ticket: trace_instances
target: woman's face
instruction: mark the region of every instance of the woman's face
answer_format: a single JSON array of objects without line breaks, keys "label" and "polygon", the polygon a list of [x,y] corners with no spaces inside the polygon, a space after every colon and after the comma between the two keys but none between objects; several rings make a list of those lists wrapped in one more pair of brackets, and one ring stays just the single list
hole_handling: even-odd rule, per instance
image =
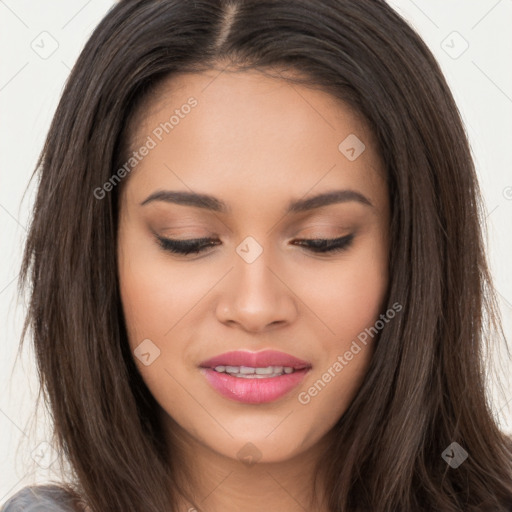
[{"label": "woman's face", "polygon": [[[122,302],[132,354],[142,377],[164,412],[192,439],[222,455],[240,459],[248,456],[263,462],[283,461],[310,449],[326,435],[349,406],[364,378],[372,353],[376,329],[387,288],[389,203],[382,169],[371,134],[354,113],[327,93],[273,79],[256,72],[224,73],[212,72],[175,76],[137,117],[131,142],[132,157],[125,169],[132,167],[121,194],[118,261]],[[172,240],[204,239],[202,252],[179,254],[171,252]],[[320,253],[324,243],[306,241],[340,239],[335,251]],[[233,351],[245,351],[232,360],[222,354]],[[263,351],[279,351],[271,358],[259,357]]]}]

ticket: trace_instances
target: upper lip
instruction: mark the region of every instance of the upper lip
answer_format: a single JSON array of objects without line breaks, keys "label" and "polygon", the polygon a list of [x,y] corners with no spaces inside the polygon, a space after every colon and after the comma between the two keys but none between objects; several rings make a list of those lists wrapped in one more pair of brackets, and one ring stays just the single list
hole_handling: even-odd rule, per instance
[{"label": "upper lip", "polygon": [[220,354],[202,362],[199,366],[206,368],[214,368],[218,366],[244,366],[257,368],[258,367],[265,368],[263,367],[274,366],[291,367],[295,369],[300,369],[312,367],[310,363],[283,352],[271,350],[267,350],[256,352],[237,350]]}]

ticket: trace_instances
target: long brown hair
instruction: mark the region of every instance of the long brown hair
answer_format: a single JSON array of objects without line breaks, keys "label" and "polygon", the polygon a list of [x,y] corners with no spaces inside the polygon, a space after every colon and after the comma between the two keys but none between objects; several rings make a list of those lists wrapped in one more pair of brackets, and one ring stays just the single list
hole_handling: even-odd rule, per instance
[{"label": "long brown hair", "polygon": [[[93,192],[108,181],[126,158],[126,142],[133,113],[161,82],[179,72],[212,69],[260,70],[284,79],[284,70],[299,72],[288,81],[321,88],[356,110],[372,130],[386,169],[392,211],[388,304],[403,304],[402,314],[382,329],[365,380],[348,409],[333,428],[333,442],[319,469],[331,511],[504,511],[512,508],[512,442],[498,429],[486,395],[483,349],[503,334],[482,243],[483,209],[469,146],[455,101],[431,52],[407,23],[382,0],[126,0],[116,3],[93,32],[70,74],[37,166],[40,181],[22,267],[21,289],[30,287],[30,304],[24,332],[32,331],[42,391],[54,419],[55,442],[73,470],[71,485],[95,511],[174,512],[184,462],[164,455],[177,452],[163,436],[156,403],[139,375],[129,349],[119,295],[116,255],[116,241],[119,186],[99,199]],[[470,455],[456,470],[441,455],[454,441]]]}]

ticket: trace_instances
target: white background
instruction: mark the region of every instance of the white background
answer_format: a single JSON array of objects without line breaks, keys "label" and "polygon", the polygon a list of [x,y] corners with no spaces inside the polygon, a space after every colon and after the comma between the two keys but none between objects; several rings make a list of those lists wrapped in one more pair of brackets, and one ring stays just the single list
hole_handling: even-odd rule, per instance
[{"label": "white background", "polygon": [[[14,366],[24,309],[16,294],[17,278],[34,189],[30,187],[23,202],[22,197],[42,146],[65,81],[80,51],[94,28],[114,2],[106,0],[0,0],[0,248],[0,348],[0,505],[10,495],[24,485],[58,476],[54,469],[33,471],[33,456],[43,467],[52,462],[52,452],[44,443],[48,436],[44,430],[34,431],[30,423],[38,387],[32,353],[26,350],[22,359]],[[487,207],[489,230],[489,257],[498,293],[507,339],[512,341],[512,242],[511,238],[512,210],[512,38],[512,0],[392,0],[391,4],[412,24],[429,46],[440,63],[464,118],[472,147]],[[507,377],[500,391],[493,388],[493,405],[503,430],[512,433],[512,386],[510,380],[510,367],[504,349],[496,346],[493,367]],[[37,54],[51,49],[56,48],[50,56]]]}]

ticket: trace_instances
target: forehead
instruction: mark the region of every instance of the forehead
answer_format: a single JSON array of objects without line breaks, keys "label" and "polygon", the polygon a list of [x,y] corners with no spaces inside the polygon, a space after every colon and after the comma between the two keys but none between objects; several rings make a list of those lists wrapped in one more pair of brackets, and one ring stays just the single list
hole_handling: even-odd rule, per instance
[{"label": "forehead", "polygon": [[137,183],[137,189],[149,194],[156,188],[176,188],[210,192],[222,196],[224,192],[245,190],[252,197],[291,196],[302,197],[311,189],[326,189],[345,185],[353,188],[361,185],[378,202],[379,191],[375,187],[382,189],[383,172],[372,134],[362,119],[344,103],[324,91],[269,77],[257,71],[231,72],[211,70],[205,72],[180,74],[165,81],[140,107],[130,126],[130,148],[133,152],[149,142],[151,149],[137,164],[128,181]]}]

